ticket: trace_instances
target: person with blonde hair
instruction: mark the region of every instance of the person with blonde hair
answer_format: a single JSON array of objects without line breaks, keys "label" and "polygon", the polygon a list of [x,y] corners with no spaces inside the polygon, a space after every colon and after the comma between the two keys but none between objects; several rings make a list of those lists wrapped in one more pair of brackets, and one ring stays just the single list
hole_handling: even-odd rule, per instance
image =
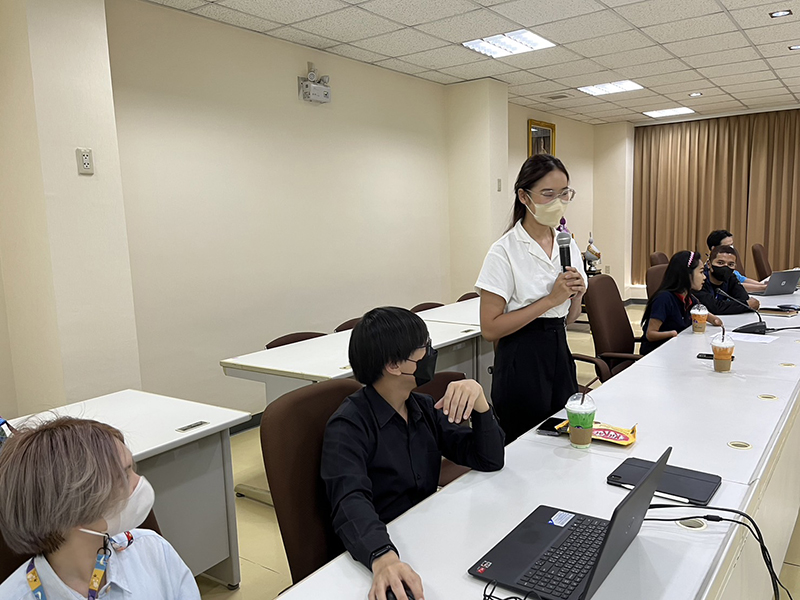
[{"label": "person with blonde hair", "polygon": [[35,555],[0,584],[0,597],[4,600],[54,600],[84,598],[162,600],[199,600],[200,594],[191,572],[168,542],[155,532],[137,529],[151,511],[155,492],[145,478],[136,474],[132,456],[120,431],[108,425],[94,421],[69,417],[60,417],[37,425],[20,427],[0,447],[0,530],[7,545],[16,553]]}]

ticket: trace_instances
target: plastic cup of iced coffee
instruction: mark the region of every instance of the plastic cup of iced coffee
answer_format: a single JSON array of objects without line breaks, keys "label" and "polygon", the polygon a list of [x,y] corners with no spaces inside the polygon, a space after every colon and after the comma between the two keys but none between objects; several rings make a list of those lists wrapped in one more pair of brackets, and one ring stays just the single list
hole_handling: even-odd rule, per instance
[{"label": "plastic cup of iced coffee", "polygon": [[591,443],[596,411],[596,405],[591,396],[587,394],[578,393],[571,396],[568,401],[565,408],[569,419],[569,434],[571,445],[576,448],[588,448]]},{"label": "plastic cup of iced coffee", "polygon": [[722,333],[715,335],[712,341],[712,350],[714,358],[714,370],[717,372],[726,372],[730,371],[733,358],[734,348],[734,343],[729,334]]},{"label": "plastic cup of iced coffee", "polygon": [[706,329],[706,325],[708,317],[708,310],[703,304],[693,306],[690,312],[692,321],[692,329],[694,333],[704,333]]}]

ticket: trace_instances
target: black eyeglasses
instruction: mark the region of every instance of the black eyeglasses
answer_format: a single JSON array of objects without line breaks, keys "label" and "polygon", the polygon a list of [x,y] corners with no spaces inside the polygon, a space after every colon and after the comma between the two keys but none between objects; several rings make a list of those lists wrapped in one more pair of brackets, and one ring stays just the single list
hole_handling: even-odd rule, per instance
[{"label": "black eyeglasses", "polygon": [[415,364],[421,360],[429,356],[435,352],[438,352],[432,347],[432,342],[429,338],[425,344],[425,345],[419,347],[416,349],[425,349],[426,351],[425,355],[421,359],[415,360],[409,358],[405,359],[410,362],[414,362]]}]

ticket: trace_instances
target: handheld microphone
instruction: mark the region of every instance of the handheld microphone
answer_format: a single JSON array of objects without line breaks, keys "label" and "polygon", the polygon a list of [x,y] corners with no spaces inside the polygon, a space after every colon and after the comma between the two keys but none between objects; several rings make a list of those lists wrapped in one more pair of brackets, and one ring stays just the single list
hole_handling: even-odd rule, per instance
[{"label": "handheld microphone", "polygon": [[763,335],[770,331],[764,322],[759,312],[751,307],[746,303],[732,296],[719,288],[718,292],[727,298],[743,306],[754,313],[758,316],[759,322],[743,325],[733,330],[734,332],[754,334],[759,334]]},{"label": "handheld microphone", "polygon": [[566,272],[567,267],[571,266],[571,260],[570,247],[571,237],[569,233],[565,232],[561,232],[556,236],[556,240],[559,247],[560,257],[563,272]]}]

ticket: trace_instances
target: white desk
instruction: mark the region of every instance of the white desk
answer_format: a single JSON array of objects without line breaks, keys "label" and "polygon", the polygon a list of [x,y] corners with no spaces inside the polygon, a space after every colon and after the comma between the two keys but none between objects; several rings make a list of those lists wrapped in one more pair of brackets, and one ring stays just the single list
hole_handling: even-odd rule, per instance
[{"label": "white desk", "polygon": [[[203,573],[231,587],[239,586],[240,571],[229,432],[230,427],[248,420],[250,415],[244,412],[132,390],[126,390],[60,407],[33,417],[45,419],[64,415],[96,420],[114,426],[122,432],[137,464],[138,472],[150,481],[156,492],[154,509],[163,535],[173,546],[195,575]],[[206,423],[182,433],[179,428],[198,422]],[[16,425],[30,417],[15,419]]]},{"label": "white desk", "polygon": [[[313,382],[352,377],[353,371],[349,364],[348,349],[351,331],[345,331],[224,360],[220,362],[226,375],[261,382],[266,385],[267,404],[284,393]],[[480,330],[477,326],[431,321],[426,322],[433,346],[439,350],[437,370],[453,370],[465,372],[468,377],[474,377],[477,370],[476,340],[480,337]]]}]

